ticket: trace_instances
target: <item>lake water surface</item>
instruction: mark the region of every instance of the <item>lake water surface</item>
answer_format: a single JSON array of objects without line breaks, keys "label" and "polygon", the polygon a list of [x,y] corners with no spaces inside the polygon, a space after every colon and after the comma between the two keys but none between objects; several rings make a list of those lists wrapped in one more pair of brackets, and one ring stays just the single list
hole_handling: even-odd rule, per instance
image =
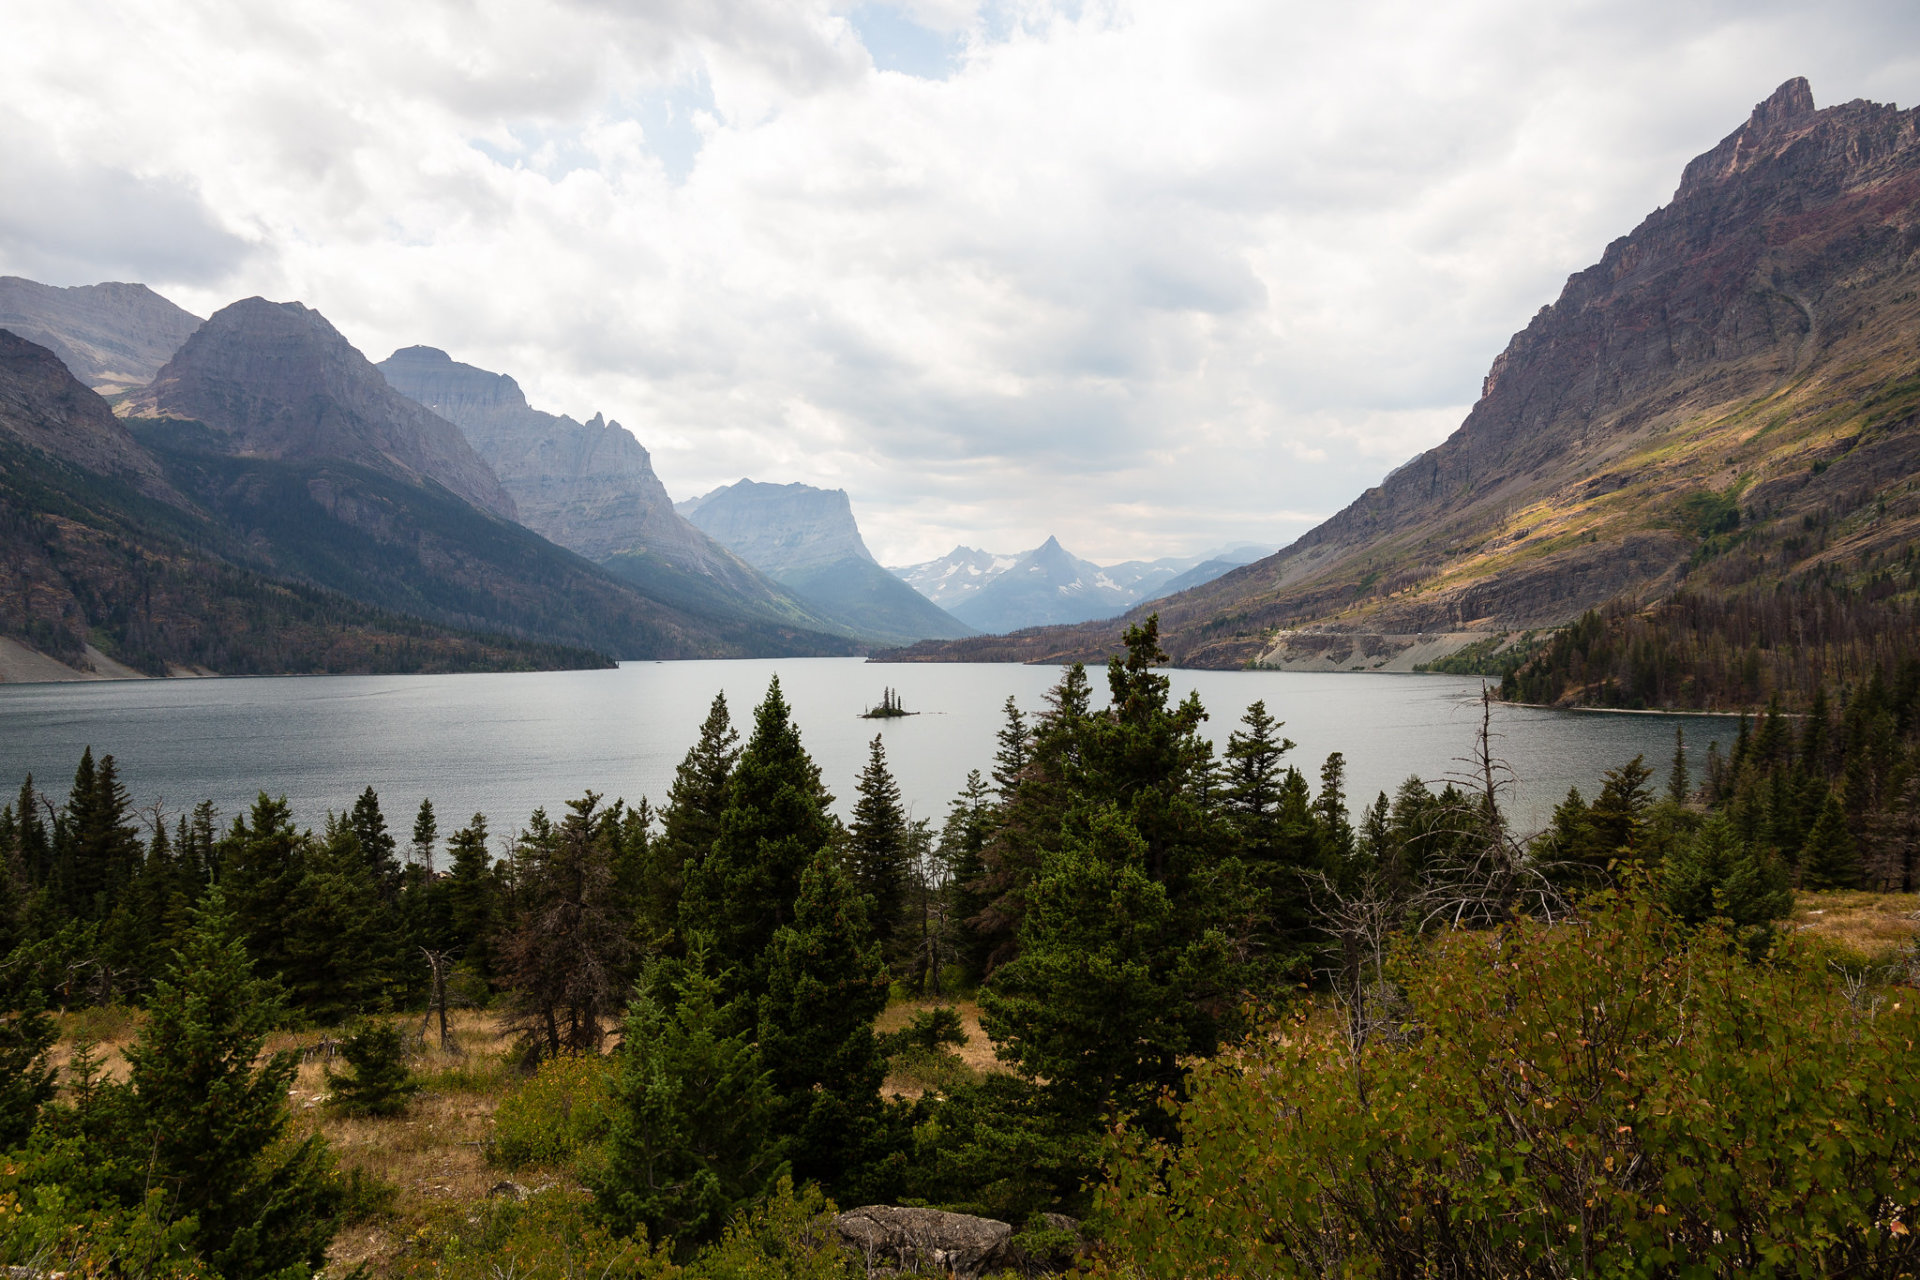
[{"label": "lake water surface", "polygon": [[[208,798],[230,816],[262,790],[287,797],[300,821],[317,824],[372,784],[401,840],[422,797],[432,798],[444,833],[483,811],[496,832],[512,831],[538,806],[554,811],[585,790],[660,803],[716,692],[724,690],[743,738],[770,678],[777,673],[803,736],[844,816],[876,732],[914,815],[939,820],[970,768],[989,774],[1005,698],[1039,711],[1059,669],[997,664],[870,664],[855,658],[628,663],[608,671],[470,675],[241,678],[0,686],[0,785],[12,789],[28,771],[55,798],[63,796],[83,747],[114,755],[135,802],[176,812]],[[1314,782],[1326,753],[1343,751],[1355,808],[1414,774],[1432,781],[1464,770],[1480,717],[1479,679],[1441,676],[1172,671],[1175,698],[1196,689],[1212,716],[1207,729],[1221,746],[1249,703],[1262,698],[1298,746],[1290,757]],[[1696,773],[1710,739],[1730,744],[1733,722],[1720,718],[1569,713],[1495,705],[1496,747],[1518,777],[1512,812],[1522,829],[1539,827],[1571,784],[1592,797],[1602,772],[1643,752],[1664,781],[1676,724],[1684,725]],[[860,718],[891,685],[914,716],[881,722]],[[1094,672],[1097,701],[1104,702],[1104,672]]]}]

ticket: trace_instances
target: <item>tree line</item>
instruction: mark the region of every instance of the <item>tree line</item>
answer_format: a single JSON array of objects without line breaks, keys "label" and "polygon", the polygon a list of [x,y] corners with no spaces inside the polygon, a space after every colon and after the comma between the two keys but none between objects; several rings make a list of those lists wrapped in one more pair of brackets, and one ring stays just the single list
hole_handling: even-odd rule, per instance
[{"label": "tree line", "polygon": [[[1351,815],[1339,753],[1308,779],[1274,715],[1257,702],[1216,752],[1197,695],[1174,701],[1151,618],[1106,667],[1108,706],[1095,710],[1089,672],[1072,665],[1035,715],[1008,701],[991,771],[971,773],[940,824],[909,820],[876,737],[847,822],[840,821],[775,679],[743,736],[717,696],[660,809],[586,794],[555,818],[540,810],[498,852],[479,814],[446,838],[424,802],[404,838],[390,829],[372,788],[318,831],[298,830],[284,802],[264,796],[222,828],[209,805],[142,831],[111,757],[84,756],[63,805],[28,783],[0,813],[5,1019],[0,1021],[0,1142],[14,1172],[0,1182],[46,1231],[90,1222],[114,1246],[196,1258],[231,1280],[317,1265],[343,1193],[322,1149],[284,1142],[286,1062],[258,1057],[268,1027],[486,1003],[526,1065],[617,1050],[611,1128],[585,1173],[606,1230],[695,1250],[790,1178],[846,1203],[920,1202],[1026,1223],[1042,1212],[1088,1213],[1115,1160],[1114,1124],[1161,1152],[1186,1142],[1198,1067],[1237,1058],[1310,990],[1337,1009],[1349,1045],[1393,1040],[1408,1023],[1407,947],[1423,939],[1577,918],[1583,899],[1624,881],[1676,927],[1726,927],[1760,955],[1798,877],[1811,886],[1836,862],[1811,840],[1833,795],[1845,818],[1854,787],[1910,792],[1913,696],[1848,701],[1832,732],[1782,745],[1783,712],[1696,771],[1679,742],[1663,795],[1639,759],[1609,773],[1593,802],[1571,794],[1538,839],[1511,830],[1501,804],[1508,778],[1484,730],[1474,768],[1444,784],[1412,779]],[[1006,1069],[909,1102],[882,1096],[891,1043],[873,1030],[895,984],[929,996],[977,990],[984,1027]],[[150,1013],[128,1082],[106,1082],[82,1062],[58,1100],[46,1064],[51,1010],[112,1001],[143,1003]]]}]

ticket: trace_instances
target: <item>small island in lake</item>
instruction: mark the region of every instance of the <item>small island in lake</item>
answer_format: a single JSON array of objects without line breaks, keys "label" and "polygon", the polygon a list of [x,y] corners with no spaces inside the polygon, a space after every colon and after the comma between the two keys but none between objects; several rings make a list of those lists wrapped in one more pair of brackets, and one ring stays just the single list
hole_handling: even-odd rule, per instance
[{"label": "small island in lake", "polygon": [[890,687],[884,689],[881,703],[861,713],[861,718],[892,718],[918,714],[904,709],[898,691]]}]

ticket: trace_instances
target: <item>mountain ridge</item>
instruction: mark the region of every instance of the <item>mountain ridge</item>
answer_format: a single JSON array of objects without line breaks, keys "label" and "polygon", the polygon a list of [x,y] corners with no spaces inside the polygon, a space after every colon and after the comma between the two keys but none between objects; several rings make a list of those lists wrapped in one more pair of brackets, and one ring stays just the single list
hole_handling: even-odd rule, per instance
[{"label": "mountain ridge", "polygon": [[[1303,630],[1374,636],[1506,631],[1561,626],[1611,600],[1642,608],[1683,587],[1736,592],[1823,574],[1845,577],[1919,532],[1920,382],[1912,355],[1920,335],[1920,112],[1860,101],[1817,110],[1805,80],[1793,79],[1757,105],[1749,119],[1685,168],[1673,199],[1609,245],[1491,361],[1481,397],[1458,429],[1277,554],[1157,603],[1164,645],[1177,663],[1218,668],[1285,662],[1292,635]],[[1031,662],[1102,656],[1113,648],[1116,625],[1032,633],[999,651]],[[896,657],[940,657],[929,645]]]}]

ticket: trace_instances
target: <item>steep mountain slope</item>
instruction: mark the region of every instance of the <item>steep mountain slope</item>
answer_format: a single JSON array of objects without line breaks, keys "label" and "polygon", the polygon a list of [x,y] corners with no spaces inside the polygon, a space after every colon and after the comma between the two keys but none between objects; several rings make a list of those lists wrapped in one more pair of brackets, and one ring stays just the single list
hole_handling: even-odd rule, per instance
[{"label": "steep mountain slope", "polygon": [[[1920,533],[1920,219],[1920,113],[1859,101],[1817,111],[1805,80],[1793,80],[1759,105],[1743,127],[1687,166],[1674,198],[1577,275],[1492,364],[1480,399],[1458,431],[1278,554],[1153,605],[1175,660],[1207,667],[1284,660],[1301,627],[1413,643],[1418,634],[1559,626],[1610,600],[1634,608],[1683,590],[1722,594],[1873,573]],[[1033,635],[1005,654],[1033,660],[1104,653],[1114,646],[1110,626]]]},{"label": "steep mountain slope", "polygon": [[147,386],[130,397],[124,410],[131,416],[196,420],[223,436],[222,450],[235,455],[293,461],[322,458],[350,461],[413,483],[434,482],[474,506],[511,520],[516,514],[513,501],[458,429],[398,392],[322,315],[298,303],[277,304],[255,297],[228,305],[197,329]]},{"label": "steep mountain slope", "polygon": [[322,317],[303,306],[250,299],[224,309],[202,326],[148,387],[128,398],[129,425],[176,487],[242,539],[253,567],[341,592],[358,600],[458,628],[498,630],[531,639],[588,647],[621,658],[711,657],[849,652],[848,640],[782,621],[694,612],[647,593],[510,520],[514,502],[456,427],[400,393]]},{"label": "steep mountain slope", "polygon": [[652,468],[648,452],[626,429],[597,415],[587,423],[533,409],[514,378],[454,361],[438,348],[418,346],[401,349],[376,366],[396,390],[455,424],[500,478],[526,526],[639,586],[646,594],[674,606],[719,617],[832,632],[840,629],[680,517]]},{"label": "steep mountain slope", "polygon": [[307,584],[274,580],[241,564],[251,550],[241,538],[188,503],[96,394],[78,382],[53,352],[7,333],[0,335],[0,634],[80,670],[116,671],[123,667],[155,675],[182,668],[232,673],[528,669],[606,665],[607,659],[589,651],[546,643],[466,634],[394,614]]},{"label": "steep mountain slope", "polygon": [[49,286],[19,277],[0,277],[0,327],[53,351],[82,383],[107,394],[147,384],[199,326],[202,321],[141,284],[111,283],[65,288]]},{"label": "steep mountain slope", "polygon": [[825,490],[802,484],[773,485],[742,480],[676,506],[688,521],[798,595],[809,607],[865,638],[886,643],[967,635],[970,628],[878,565],[863,542],[845,490]]}]

